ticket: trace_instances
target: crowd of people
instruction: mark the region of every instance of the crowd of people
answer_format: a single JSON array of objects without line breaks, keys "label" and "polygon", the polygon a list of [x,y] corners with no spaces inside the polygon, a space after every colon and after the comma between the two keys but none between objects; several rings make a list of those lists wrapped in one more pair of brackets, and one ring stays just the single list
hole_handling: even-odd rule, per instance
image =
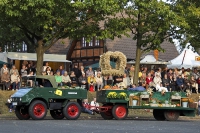
[{"label": "crowd of people", "polygon": [[[101,69],[99,68],[95,70],[91,67],[85,70],[84,66],[80,66],[80,69],[76,63],[69,73],[64,69],[61,64],[58,69],[54,71],[51,67],[46,61],[42,69],[42,75],[54,76],[56,83],[60,86],[79,86],[86,89],[90,91],[97,91],[102,89],[106,85],[116,85],[120,88],[126,88],[129,90],[138,90],[136,89],[143,90],[152,87],[156,90],[160,92],[163,88],[167,91],[186,91],[188,89],[194,93],[199,93],[200,89],[200,74],[196,68],[192,69],[183,69],[185,68],[180,69],[174,68],[176,69],[169,69],[166,67],[163,69],[160,68],[148,70],[147,66],[142,66],[138,74],[139,78],[138,82],[139,86],[137,86],[133,83],[133,79],[135,71],[134,66],[127,67],[124,71],[124,75],[120,76],[104,75],[101,74]],[[36,74],[36,69],[31,62],[25,65],[24,64],[19,72],[14,65],[9,69],[5,63],[1,69],[0,75],[1,77],[1,82],[4,86],[3,90],[18,90],[20,86],[21,77],[32,76]],[[34,86],[32,80],[28,80],[30,86]]]}]

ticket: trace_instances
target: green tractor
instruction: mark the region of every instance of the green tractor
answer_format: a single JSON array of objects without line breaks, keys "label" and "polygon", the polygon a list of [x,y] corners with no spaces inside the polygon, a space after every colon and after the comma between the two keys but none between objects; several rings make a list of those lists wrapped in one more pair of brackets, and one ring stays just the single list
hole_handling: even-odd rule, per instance
[{"label": "green tractor", "polygon": [[[28,86],[21,88],[15,93],[11,96],[13,105],[16,106],[15,113],[17,117],[21,120],[26,120],[31,118],[35,120],[41,120],[45,118],[47,114],[47,111],[50,110],[50,113],[53,119],[62,119],[66,116],[66,119],[73,120],[78,119],[81,113],[81,108],[80,101],[87,98],[87,90],[83,89],[79,87],[58,87],[56,82],[54,76],[36,76],[36,77],[32,79],[34,83],[35,87],[28,87]],[[47,82],[49,87],[42,86],[38,83],[41,82],[43,81]]]}]

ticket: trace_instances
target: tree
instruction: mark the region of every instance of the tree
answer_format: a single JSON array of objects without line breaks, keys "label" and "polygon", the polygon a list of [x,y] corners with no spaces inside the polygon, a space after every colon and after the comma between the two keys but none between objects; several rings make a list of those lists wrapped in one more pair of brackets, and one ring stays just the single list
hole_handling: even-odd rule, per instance
[{"label": "tree", "polygon": [[175,38],[180,42],[180,46],[184,47],[183,48],[188,44],[189,44],[193,47],[195,51],[199,51],[197,50],[200,49],[200,5],[199,1],[193,0],[172,0],[170,1],[173,7],[173,11],[180,15],[180,16],[184,18],[184,22],[185,21],[187,25],[183,25],[177,28],[176,33],[174,36],[174,38]]},{"label": "tree", "polygon": [[104,0],[83,0],[85,1],[77,0],[72,3],[71,0],[23,0],[23,2],[20,0],[4,0],[0,2],[0,11],[1,9],[0,17],[3,18],[2,22],[0,25],[1,28],[4,25],[9,24],[13,30],[20,30],[21,34],[15,36],[21,36],[22,34],[28,39],[32,46],[35,50],[37,54],[37,74],[41,74],[43,59],[43,54],[57,41],[62,38],[66,38],[75,39],[82,37],[90,38],[94,36],[101,36],[102,29],[101,28],[100,22],[105,20],[107,16],[111,15],[119,9],[120,3],[122,1],[108,0],[110,1]]},{"label": "tree", "polygon": [[155,50],[164,51],[160,45],[163,41],[167,41],[170,40],[170,36],[174,35],[174,30],[176,30],[176,26],[174,25],[183,25],[186,23],[182,22],[182,18],[177,15],[176,13],[171,10],[171,5],[165,2],[156,0],[132,0],[131,3],[124,3],[122,7],[122,9],[118,15],[109,19],[106,26],[109,29],[111,37],[117,36],[121,38],[121,34],[124,34],[124,31],[126,31],[126,35],[137,41],[136,46],[137,46],[136,53],[135,73],[134,76],[134,84],[138,84],[138,74],[139,70],[140,60],[142,54],[151,50]]}]

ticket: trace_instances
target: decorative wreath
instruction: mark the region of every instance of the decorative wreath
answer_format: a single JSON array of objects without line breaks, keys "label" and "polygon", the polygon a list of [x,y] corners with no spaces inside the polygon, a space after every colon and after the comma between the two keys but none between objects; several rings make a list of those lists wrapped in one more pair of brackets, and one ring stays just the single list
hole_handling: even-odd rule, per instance
[{"label": "decorative wreath", "polygon": [[[99,62],[101,70],[103,75],[106,75],[119,76],[124,74],[124,72],[126,65],[127,61],[125,60],[127,60],[125,55],[121,52],[117,51],[113,52],[109,51],[100,56],[100,60]],[[112,68],[110,64],[110,59],[113,58],[117,60],[116,62],[115,69]]]}]

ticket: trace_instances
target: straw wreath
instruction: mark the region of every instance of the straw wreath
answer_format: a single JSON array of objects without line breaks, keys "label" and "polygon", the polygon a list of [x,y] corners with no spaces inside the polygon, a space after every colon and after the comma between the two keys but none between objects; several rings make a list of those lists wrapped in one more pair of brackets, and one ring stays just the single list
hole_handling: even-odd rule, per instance
[{"label": "straw wreath", "polygon": [[[117,51],[113,52],[109,51],[100,56],[100,62],[99,62],[102,72],[103,75],[113,75],[113,76],[117,75],[119,76],[124,74],[124,72],[126,65],[127,61],[126,60],[126,56],[121,52]],[[115,69],[112,69],[111,65],[110,67],[110,59],[113,58],[117,60],[116,62]]]}]

